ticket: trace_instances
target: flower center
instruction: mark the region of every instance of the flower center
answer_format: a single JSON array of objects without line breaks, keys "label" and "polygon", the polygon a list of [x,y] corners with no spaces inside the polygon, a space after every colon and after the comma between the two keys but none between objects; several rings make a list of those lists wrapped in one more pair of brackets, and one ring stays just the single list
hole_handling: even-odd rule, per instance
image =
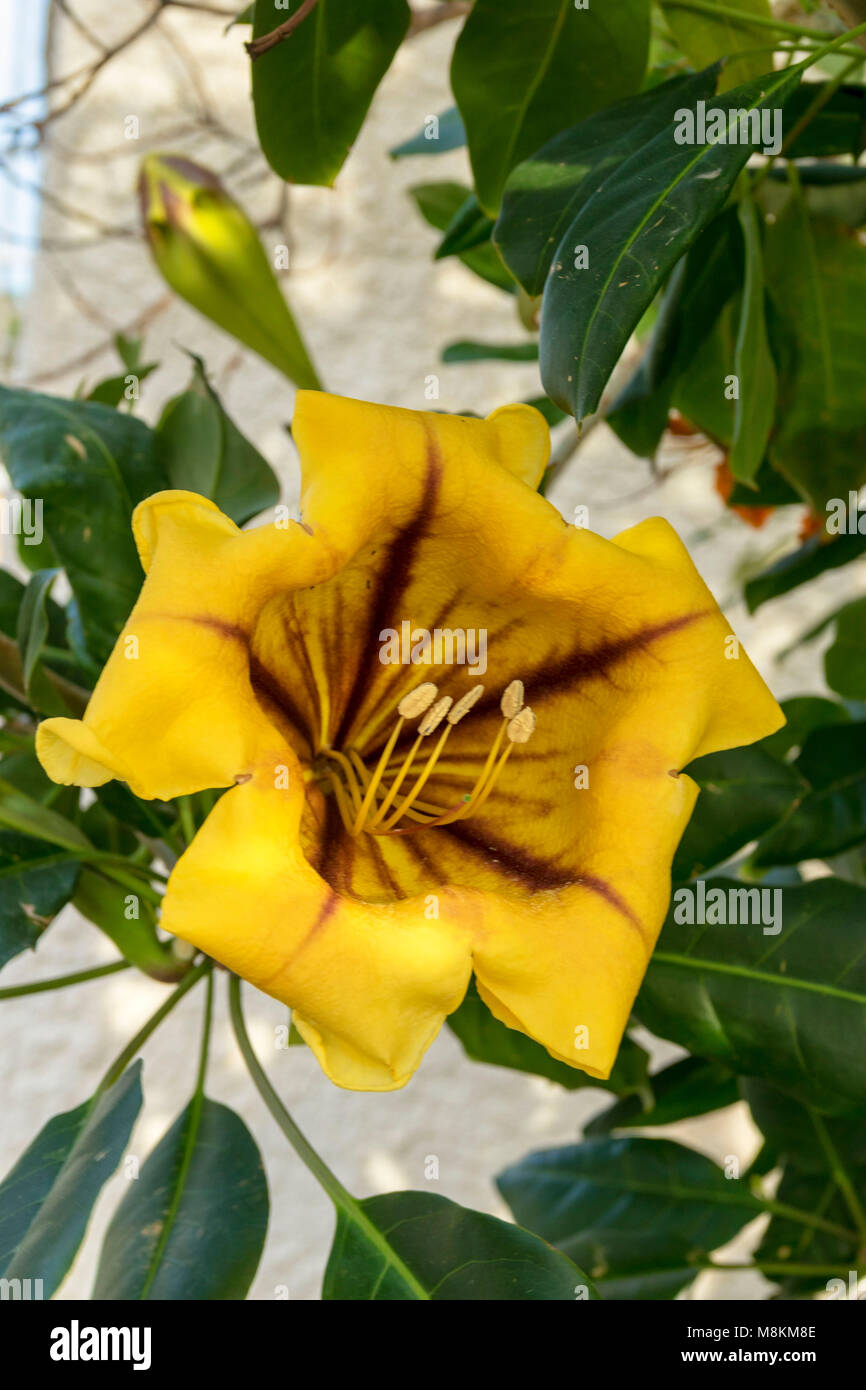
[{"label": "flower center", "polygon": [[[526,743],[535,729],[535,714],[524,703],[523,683],[516,679],[508,685],[499,703],[503,719],[483,766],[471,790],[454,807],[443,806],[421,797],[454,727],[471,711],[485,689],[477,684],[455,703],[449,696],[438,698],[437,686],[427,681],[398,702],[396,722],[374,769],[371,773],[356,749],[349,748],[344,752],[328,748],[322,750],[319,768],[321,778],[334,794],[343,823],[350,834],[400,835],[455,822],[476,812],[487,800],[515,745]],[[420,717],[415,740],[405,757],[393,753],[406,723]],[[429,755],[425,744],[439,730]]]}]

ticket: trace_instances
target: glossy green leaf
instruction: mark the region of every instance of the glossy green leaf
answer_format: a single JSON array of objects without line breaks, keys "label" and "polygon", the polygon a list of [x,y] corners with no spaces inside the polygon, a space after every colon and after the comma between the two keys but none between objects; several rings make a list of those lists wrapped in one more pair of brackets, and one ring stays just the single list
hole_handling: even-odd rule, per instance
[{"label": "glossy green leaf", "polygon": [[[678,259],[720,210],[754,147],[739,143],[698,143],[701,132],[691,102],[683,102],[695,128],[690,131],[684,117],[633,153],[585,204],[566,231],[545,288],[541,321],[541,366],[543,383],[550,397],[580,420],[597,409],[604,387],[630,336]],[[795,70],[765,76],[714,99],[732,133],[739,134],[737,112],[778,110],[798,84],[800,73]],[[588,249],[588,268],[572,252],[582,245]],[[691,136],[695,143],[676,143]]]},{"label": "glossy green leaf", "polygon": [[744,595],[750,613],[755,612],[762,604],[782,595],[830,570],[844,566],[866,553],[866,531],[862,534],[842,534],[831,539],[811,537],[800,547],[745,584]]},{"label": "glossy green leaf", "polygon": [[395,159],[417,155],[435,155],[449,152],[454,149],[463,147],[466,143],[465,130],[458,108],[454,105],[436,116],[428,117],[423,127],[413,136],[389,150],[391,157]]},{"label": "glossy green leaf", "polygon": [[735,1103],[739,1098],[736,1079],[730,1069],[718,1062],[690,1056],[650,1076],[644,1093],[625,1097],[597,1116],[584,1127],[585,1137],[592,1138],[623,1129],[665,1125],[715,1111]]},{"label": "glossy green leaf", "polygon": [[828,685],[843,697],[850,699],[866,700],[866,598],[854,600],[835,613],[835,636],[832,644],[825,653],[825,673]]},{"label": "glossy green leaf", "polygon": [[796,191],[765,236],[765,263],[768,287],[778,316],[780,353],[778,417],[769,453],[774,466],[795,484],[819,514],[824,514],[828,499],[845,496],[866,482],[866,380],[862,368],[866,350],[866,250],[848,228],[830,221],[810,218],[802,197]]},{"label": "glossy green leaf", "polygon": [[493,236],[507,265],[530,296],[540,295],[561,239],[581,208],[633,153],[660,133],[671,128],[676,110],[701,96],[709,97],[716,87],[714,70],[697,78],[678,77],[656,88],[605,107],[555,136],[510,172],[505,186],[499,215]]},{"label": "glossy green leaf", "polygon": [[492,344],[462,340],[446,346],[441,353],[441,362],[450,364],[494,360],[521,362],[538,361],[538,344],[532,341],[512,344]]},{"label": "glossy green leaf", "polygon": [[[829,161],[798,164],[797,168],[807,208],[812,216],[830,218],[858,230],[866,223],[866,167],[840,164]],[[765,215],[777,218],[786,206],[790,193],[789,177],[784,167],[772,170],[756,191],[756,198]]]},{"label": "glossy green leaf", "polygon": [[777,394],[777,375],[768,340],[766,317],[762,243],[758,215],[754,202],[746,191],[739,205],[739,218],[745,246],[745,277],[740,306],[740,317],[734,360],[738,391],[735,404],[733,436],[727,462],[735,478],[748,483],[754,479],[763,461],[774,419]]},{"label": "glossy green leaf", "polygon": [[[665,20],[678,46],[697,68],[702,68],[721,58],[729,58],[722,75],[720,90],[724,91],[768,71],[773,65],[773,37],[764,26],[751,26],[732,19],[724,11],[732,9],[766,19],[772,18],[769,0],[745,0],[730,7],[720,0],[717,14],[694,11],[671,4],[664,4]],[[714,0],[708,0],[710,7],[715,8]]]},{"label": "glossy green leaf", "polygon": [[[466,186],[450,181],[414,185],[408,190],[421,214],[430,225],[441,231],[447,228],[471,192]],[[503,264],[496,250],[489,241],[459,254],[460,261],[474,273],[499,288],[512,292],[516,289],[513,279]]]},{"label": "glossy green leaf", "polygon": [[572,1091],[593,1086],[613,1091],[618,1095],[626,1095],[638,1091],[645,1085],[648,1065],[648,1054],[628,1036],[624,1036],[611,1076],[605,1080],[593,1077],[555,1058],[539,1043],[496,1019],[481,999],[473,985],[457,1010],[448,1017],[448,1025],[461,1042],[467,1055],[474,1061],[544,1077]]},{"label": "glossy green leaf", "polygon": [[150,1154],[115,1213],[106,1233],[92,1297],[96,1300],[243,1300],[255,1274],[265,1239],[269,1210],[267,1184],[259,1151],[244,1122],[228,1107],[202,1096],[191,1101]]},{"label": "glossy green leaf", "polygon": [[598,1297],[586,1275],[572,1262],[528,1232],[488,1215],[466,1209],[437,1194],[407,1191],[369,1198],[359,1204],[370,1227],[363,1227],[340,1210],[335,1238],[325,1276],[322,1296],[324,1300],[553,1301]]},{"label": "glossy green leaf", "polygon": [[760,749],[778,759],[786,758],[794,750],[799,752],[807,735],[816,729],[832,725],[851,723],[850,713],[840,704],[827,698],[814,696],[796,696],[780,702],[786,722],[783,727],[760,742]]},{"label": "glossy green leaf", "polygon": [[813,105],[819,100],[824,102],[817,114],[813,115],[786,150],[787,157],[792,159],[815,158],[842,155],[860,156],[866,144],[866,88],[858,84],[848,84],[836,88],[826,100],[828,83],[822,82],[804,83],[790,103],[787,114],[788,128],[792,131]]},{"label": "glossy green leaf", "polygon": [[94,403],[63,400],[28,391],[0,388],[0,450],[15,487],[26,497],[43,499],[44,526],[78,601],[88,647],[95,661],[106,660],[137,596],[143,578],[131,531],[130,518],[136,503],[167,486],[168,480],[155,455],[153,433],[139,420]]},{"label": "glossy green leaf", "polygon": [[735,482],[726,500],[726,506],[777,507],[802,504],[802,497],[783,476],[774,470],[765,456],[757,473],[749,484]]},{"label": "glossy green leaf", "polygon": [[57,575],[57,569],[37,570],[30,577],[23,595],[18,615],[17,630],[17,640],[21,657],[25,688],[29,692],[35,668],[48,634],[48,618],[46,606],[51,587]]},{"label": "glossy green leaf", "polygon": [[798,798],[787,816],[765,834],[754,851],[753,862],[758,866],[788,865],[810,858],[831,857],[866,841],[866,723],[852,723],[820,728],[808,734],[794,766],[810,785]]},{"label": "glossy green leaf", "polygon": [[[406,0],[378,0],[374,8],[356,4],[355,0],[321,0],[288,38],[252,62],[252,90],[257,129],[262,150],[274,171],[287,182],[332,186],[357,135],[376,90],[409,28],[410,10]],[[270,5],[257,5],[253,27],[254,39],[268,33],[286,20],[286,14]]]},{"label": "glossy green leaf", "polygon": [[619,0],[615,24],[599,5],[578,9],[571,0],[537,0],[529,7],[521,0],[477,0],[455,44],[451,73],[451,84],[464,121],[476,188],[481,204],[491,215],[497,210],[505,181],[511,169],[562,129],[592,112],[638,90],[647,64],[650,8],[648,0]]},{"label": "glossy green leaf", "polygon": [[761,1210],[743,1180],[729,1178],[707,1157],[668,1140],[630,1137],[619,1139],[606,1138],[530,1154],[498,1176],[497,1185],[517,1220],[585,1266],[604,1299],[664,1299],[672,1297],[695,1277],[700,1259],[728,1241]]},{"label": "glossy green leaf", "polygon": [[187,390],[167,403],[156,430],[158,456],[172,487],[199,493],[215,502],[223,512],[240,526],[279,501],[279,483],[271,467],[260,453],[241,433],[225,411],[208,380],[201,360],[194,359],[193,376]]},{"label": "glossy green leaf", "polygon": [[0,1185],[0,1270],[7,1279],[43,1280],[42,1297],[50,1298],[64,1279],[80,1247],[93,1206],[103,1186],[120,1162],[142,1103],[139,1060],[109,1089],[74,1110],[55,1117],[40,1132]]},{"label": "glossy green leaf", "polygon": [[[607,422],[634,453],[646,457],[653,457],[660,443],[680,380],[692,372],[703,344],[713,331],[716,321],[740,284],[742,273],[742,241],[735,209],[729,209],[711,223],[672,272],[663,295],[650,342],[637,369],[608,412]],[[721,396],[716,381],[714,394]]]},{"label": "glossy green leaf", "polygon": [[0,778],[0,826],[43,840],[62,848],[74,851],[92,848],[87,838],[73,822],[22,791],[12,783]]},{"label": "glossy green leaf", "polygon": [[[862,942],[866,891],[847,882],[828,878],[793,887],[764,889],[769,918],[780,904],[781,929],[776,935],[770,922],[726,924],[676,922],[686,912],[678,889],[635,1006],[637,1017],[653,1031],[697,1054],[722,1061],[741,1074],[758,1076],[829,1113],[842,1113],[866,1106],[866,958]],[[706,883],[706,891],[721,889],[732,907],[729,890],[744,890],[748,885],[721,878]]]},{"label": "glossy green leaf", "polygon": [[[779,1286],[779,1296],[785,1299],[801,1298],[809,1294],[828,1290],[831,1278],[842,1279],[847,1289],[850,1271],[862,1268],[855,1233],[847,1241],[843,1236],[805,1225],[784,1215],[773,1215],[754,1253],[757,1262],[779,1266],[798,1264],[818,1266],[817,1273],[810,1275],[797,1274],[789,1275],[775,1271],[766,1277]],[[833,1179],[827,1175],[804,1173],[797,1168],[784,1173],[776,1193],[776,1201],[801,1211],[808,1212],[837,1225],[851,1227],[851,1216],[844,1199]],[[862,1186],[866,1180],[866,1171],[855,1175]]]},{"label": "glossy green leaf", "polygon": [[696,806],[674,858],[672,877],[675,882],[692,878],[725,861],[782,819],[807,786],[795,770],[756,745],[708,755],[693,762],[686,770],[701,788]]},{"label": "glossy green leaf", "polygon": [[481,208],[475,195],[470,193],[463,203],[457,210],[445,230],[445,234],[435,253],[435,259],[440,260],[472,249],[490,240],[494,221]]},{"label": "glossy green leaf", "polygon": [[21,951],[33,947],[50,921],[72,897],[79,871],[79,863],[41,841],[25,835],[2,831],[0,835],[0,968]]},{"label": "glossy green leaf", "polygon": [[189,963],[178,958],[173,951],[171,943],[161,940],[157,933],[150,904],[141,900],[133,888],[110,881],[86,865],[81,871],[74,898],[75,907],[113,942],[125,959],[155,979],[167,982],[178,980],[185,973]]},{"label": "glossy green leaf", "polygon": [[748,1104],[755,1123],[773,1149],[779,1164],[794,1166],[804,1172],[826,1175],[834,1162],[849,1170],[866,1168],[866,1112],[839,1117],[825,1116],[812,1107],[803,1104],[764,1082],[751,1078],[743,1078],[740,1083],[742,1095]]}]

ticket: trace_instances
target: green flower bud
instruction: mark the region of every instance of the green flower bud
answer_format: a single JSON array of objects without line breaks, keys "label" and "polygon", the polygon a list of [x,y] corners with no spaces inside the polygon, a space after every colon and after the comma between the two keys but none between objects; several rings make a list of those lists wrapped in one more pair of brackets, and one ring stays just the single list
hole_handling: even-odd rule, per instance
[{"label": "green flower bud", "polygon": [[265,358],[299,386],[317,389],[320,382],[254,228],[243,211],[228,195],[213,173],[181,156],[151,153],[143,159],[138,187],[145,232],[159,271],[174,291],[220,327]]}]

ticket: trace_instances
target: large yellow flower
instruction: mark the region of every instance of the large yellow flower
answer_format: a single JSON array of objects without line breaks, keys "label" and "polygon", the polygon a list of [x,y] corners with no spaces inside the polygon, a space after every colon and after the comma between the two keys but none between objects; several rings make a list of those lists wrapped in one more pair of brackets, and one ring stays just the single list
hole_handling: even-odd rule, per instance
[{"label": "large yellow flower", "polygon": [[[82,720],[49,719],[39,727],[38,754],[52,779],[90,787],[120,777],[140,796],[168,798],[209,788],[228,788],[170,876],[162,924],[293,1009],[296,1025],[334,1082],[353,1089],[386,1090],[404,1085],[475,972],[481,995],[497,1018],[539,1040],[553,1055],[602,1078],[608,1074],[669,901],[671,860],[698,791],[680,769],[697,755],[753,741],[779,727],[783,717],[668,524],[654,518],[609,541],[570,525],[534,490],[548,457],[548,427],[532,407],[510,406],[482,420],[407,411],[301,391],[293,424],[304,476],[302,521],[241,531],[205,498],[184,492],[159,493],[138,507],[133,524],[147,581]],[[401,662],[406,631],[418,662]]]}]

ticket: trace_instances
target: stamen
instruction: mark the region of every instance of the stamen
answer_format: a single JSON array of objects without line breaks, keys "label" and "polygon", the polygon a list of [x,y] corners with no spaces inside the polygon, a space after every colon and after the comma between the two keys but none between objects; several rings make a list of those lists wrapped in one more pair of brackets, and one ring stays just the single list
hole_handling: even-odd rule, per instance
[{"label": "stamen", "polygon": [[479,684],[474,687],[458,701],[449,712],[447,716],[449,724],[456,725],[477,702],[484,691],[484,685]]},{"label": "stamen", "polygon": [[512,744],[516,743],[521,744],[527,743],[536,727],[536,716],[529,706],[525,706],[511,719],[507,726],[506,735]]},{"label": "stamen", "polygon": [[428,709],[431,698],[435,698],[437,691],[436,686],[426,681],[413,692],[403,698],[398,705],[398,719],[394,729],[383,749],[353,824],[352,834],[356,835],[360,832],[376,794],[376,790],[402,730],[406,717],[410,717],[401,712],[408,705],[411,709],[420,703],[421,709]]},{"label": "stamen", "polygon": [[[527,743],[536,726],[535,714],[524,703],[524,682],[513,679],[501,696],[502,722],[480,772],[470,792],[462,797],[459,805],[444,809],[434,801],[418,799],[438,763],[452,729],[470,712],[484,693],[484,685],[475,685],[455,703],[449,695],[437,698],[438,690],[432,682],[425,682],[398,702],[396,723],[371,774],[356,749],[324,750],[342,772],[345,783],[335,767],[327,770],[343,822],[354,837],[363,830],[378,835],[400,835],[454,822],[475,813],[488,799],[515,745]],[[439,736],[409,790],[397,798],[413,767],[422,742],[439,729]],[[393,755],[406,720],[421,716],[413,743],[402,762]],[[395,828],[404,817],[415,824]]]},{"label": "stamen", "polygon": [[401,699],[397,707],[398,715],[405,719],[412,719],[425,712],[433,703],[438,692],[435,684],[431,682],[425,682]]},{"label": "stamen", "polygon": [[450,709],[453,702],[451,697],[445,696],[436,703],[428,712],[421,721],[418,727],[418,732],[421,737],[425,737],[434,732]]},{"label": "stamen", "polygon": [[506,719],[510,719],[517,715],[524,703],[524,686],[522,680],[516,679],[509,683],[502,696],[500,704],[501,712]]}]

